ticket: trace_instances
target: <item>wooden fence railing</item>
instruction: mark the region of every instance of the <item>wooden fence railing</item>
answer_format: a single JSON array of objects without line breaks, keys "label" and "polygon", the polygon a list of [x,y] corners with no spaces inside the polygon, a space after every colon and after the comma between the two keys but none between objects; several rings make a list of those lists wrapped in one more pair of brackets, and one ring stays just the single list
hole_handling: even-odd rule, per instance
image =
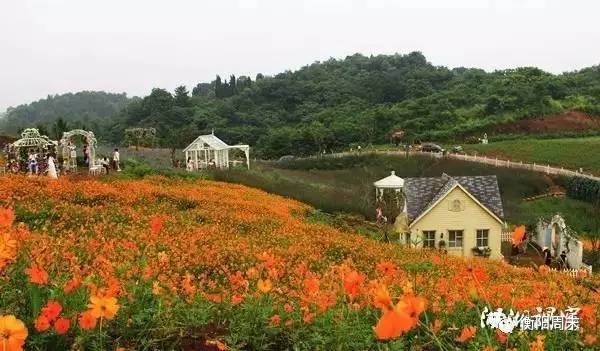
[{"label": "wooden fence railing", "polygon": [[[520,169],[528,170],[547,174],[569,176],[575,176],[587,178],[600,181],[600,177],[592,174],[588,174],[563,168],[552,167],[548,164],[527,163],[520,161],[519,162],[484,156],[461,154],[447,154],[416,151],[410,151],[410,154],[428,156],[434,158],[449,158],[472,162],[475,162],[490,165],[497,167]],[[399,150],[363,150],[361,151],[343,152],[328,154],[314,156],[306,158],[333,157],[341,157],[351,155],[375,153],[377,154],[398,155],[403,155],[407,152]]]},{"label": "wooden fence railing", "polygon": [[460,154],[447,154],[443,156],[437,154],[421,152],[412,152],[424,155],[426,154],[432,157],[444,157],[473,162],[481,163],[491,165],[497,167],[523,169],[547,174],[569,176],[575,176],[587,178],[600,181],[600,177],[594,175],[566,169],[562,167],[560,168],[553,167],[549,165],[542,165],[534,163],[514,162],[516,161],[505,160],[483,156]]}]

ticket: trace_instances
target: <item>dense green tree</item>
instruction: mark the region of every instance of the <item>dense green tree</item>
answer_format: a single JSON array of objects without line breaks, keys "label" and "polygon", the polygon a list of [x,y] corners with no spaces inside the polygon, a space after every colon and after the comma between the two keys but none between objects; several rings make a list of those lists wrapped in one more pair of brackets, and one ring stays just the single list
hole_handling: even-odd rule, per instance
[{"label": "dense green tree", "polygon": [[175,93],[174,102],[176,106],[183,107],[188,107],[192,104],[191,103],[188,90],[185,86],[180,86],[175,89]]},{"label": "dense green tree", "polygon": [[340,60],[334,59],[310,64],[295,71],[287,71],[267,77],[259,73],[254,81],[246,76],[231,76],[227,82],[217,75],[214,81],[196,84],[190,97],[186,87],[178,87],[173,94],[163,89],[153,89],[147,97],[127,99],[124,95],[88,92],[55,96],[9,110],[6,117],[0,120],[0,132],[12,134],[25,127],[41,124],[52,132],[54,122],[60,117],[71,126],[92,126],[100,139],[116,143],[123,139],[123,130],[132,127],[155,127],[159,145],[170,147],[177,142],[190,142],[193,137],[182,133],[186,127],[197,133],[207,133],[213,129],[227,143],[247,143],[253,146],[253,154],[259,157],[275,158],[288,154],[304,155],[333,150],[347,149],[351,146],[389,142],[389,131],[402,128],[415,141],[443,141],[458,140],[469,135],[493,132],[494,126],[526,118],[550,115],[571,110],[583,111],[595,116],[600,116],[600,66],[595,66],[577,71],[554,75],[533,67],[527,67],[489,72],[480,69],[459,67],[451,69],[430,64],[421,52],[406,54],[367,56],[356,54]]}]

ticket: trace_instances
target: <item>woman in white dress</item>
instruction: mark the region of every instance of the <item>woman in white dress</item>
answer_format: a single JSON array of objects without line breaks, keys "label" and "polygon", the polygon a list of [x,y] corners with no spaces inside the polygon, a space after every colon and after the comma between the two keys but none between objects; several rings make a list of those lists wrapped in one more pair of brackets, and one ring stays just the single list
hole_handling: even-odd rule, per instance
[{"label": "woman in white dress", "polygon": [[189,157],[187,161],[186,168],[188,172],[192,172],[194,169],[194,162],[193,162],[191,157]]},{"label": "woman in white dress", "polygon": [[50,154],[48,154],[47,158],[48,176],[53,179],[58,179],[58,177],[54,160],[54,157]]}]

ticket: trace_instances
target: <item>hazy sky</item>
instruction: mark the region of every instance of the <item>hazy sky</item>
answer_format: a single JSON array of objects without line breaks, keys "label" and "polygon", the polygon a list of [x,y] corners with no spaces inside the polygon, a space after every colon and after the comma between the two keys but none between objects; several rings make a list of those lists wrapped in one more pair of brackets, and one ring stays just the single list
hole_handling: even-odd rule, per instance
[{"label": "hazy sky", "polygon": [[214,76],[269,74],[291,69],[331,57],[340,58],[358,52],[365,54],[387,54],[420,51],[435,65],[479,67],[489,70],[522,66],[536,66],[555,73],[600,64],[600,1],[577,0],[303,0],[0,0],[0,110],[42,98],[49,94],[90,90],[125,92],[129,95],[146,95],[152,87],[173,88],[184,83],[190,90],[197,82],[213,80]]}]

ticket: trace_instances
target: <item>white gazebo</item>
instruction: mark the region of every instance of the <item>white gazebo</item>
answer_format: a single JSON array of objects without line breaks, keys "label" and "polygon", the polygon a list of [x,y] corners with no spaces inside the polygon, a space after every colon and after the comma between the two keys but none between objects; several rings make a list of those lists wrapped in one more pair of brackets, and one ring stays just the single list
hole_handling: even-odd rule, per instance
[{"label": "white gazebo", "polygon": [[393,189],[397,191],[397,192],[402,191],[404,184],[404,180],[401,178],[395,175],[395,171],[391,171],[390,175],[373,183],[376,191],[376,200],[379,200],[383,195],[385,189]]},{"label": "white gazebo", "polygon": [[191,158],[196,170],[211,167],[213,166],[220,169],[224,169],[229,168],[230,164],[242,163],[242,161],[229,160],[229,150],[234,149],[238,149],[243,151],[245,155],[247,168],[250,169],[249,160],[249,153],[250,147],[247,145],[229,145],[214,135],[214,132],[206,135],[202,135],[197,138],[184,149],[186,163],[189,158]]}]

